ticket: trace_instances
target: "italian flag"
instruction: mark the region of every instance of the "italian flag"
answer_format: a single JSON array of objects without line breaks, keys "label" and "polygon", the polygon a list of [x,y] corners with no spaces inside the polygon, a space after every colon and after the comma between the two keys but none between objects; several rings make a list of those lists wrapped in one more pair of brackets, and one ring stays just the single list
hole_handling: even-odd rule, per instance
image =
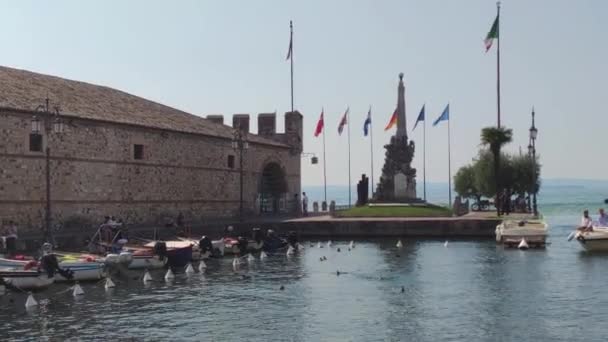
[{"label": "italian flag", "polygon": [[484,41],[486,49],[486,53],[490,49],[493,43],[494,39],[498,39],[499,37],[499,29],[498,31],[499,23],[499,16],[497,15],[493,24]]}]

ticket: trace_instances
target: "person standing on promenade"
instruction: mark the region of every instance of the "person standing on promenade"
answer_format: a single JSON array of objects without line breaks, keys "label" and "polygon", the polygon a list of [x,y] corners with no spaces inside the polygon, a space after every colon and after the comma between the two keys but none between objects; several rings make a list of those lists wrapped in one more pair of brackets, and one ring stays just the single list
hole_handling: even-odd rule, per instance
[{"label": "person standing on promenade", "polygon": [[305,192],[303,192],[302,199],[302,208],[303,214],[304,216],[308,216],[308,198]]}]

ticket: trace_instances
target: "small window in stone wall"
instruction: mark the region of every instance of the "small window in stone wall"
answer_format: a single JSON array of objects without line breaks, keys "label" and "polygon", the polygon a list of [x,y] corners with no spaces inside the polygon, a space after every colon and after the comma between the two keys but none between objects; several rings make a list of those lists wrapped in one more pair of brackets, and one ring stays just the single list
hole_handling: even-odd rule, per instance
[{"label": "small window in stone wall", "polygon": [[29,150],[32,152],[42,152],[43,144],[43,139],[41,134],[35,133],[31,133],[29,137]]},{"label": "small window in stone wall", "polygon": [[133,148],[134,154],[134,159],[137,160],[143,160],[144,158],[144,145],[138,144],[134,144],[134,150]]},{"label": "small window in stone wall", "polygon": [[235,156],[233,155],[228,155],[228,168],[234,169],[233,168],[235,167]]}]

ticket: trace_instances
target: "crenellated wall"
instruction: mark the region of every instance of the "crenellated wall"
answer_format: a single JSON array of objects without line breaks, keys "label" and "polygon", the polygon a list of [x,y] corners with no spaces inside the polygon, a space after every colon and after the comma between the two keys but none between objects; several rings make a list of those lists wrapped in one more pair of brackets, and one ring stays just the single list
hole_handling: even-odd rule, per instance
[{"label": "crenellated wall", "polygon": [[[68,119],[66,133],[60,134],[42,132],[43,147],[41,152],[30,152],[31,112],[0,110],[0,223],[15,220],[22,230],[34,230],[43,227],[46,201],[45,162],[45,147],[50,147],[50,166],[52,217],[54,223],[64,223],[79,216],[99,223],[104,216],[111,215],[123,218],[129,224],[160,224],[168,218],[174,218],[182,211],[187,221],[196,222],[211,218],[235,216],[239,207],[239,153],[233,149],[230,139],[151,128],[76,118]],[[286,133],[276,134],[276,125],[261,136],[288,144],[293,147],[251,142],[243,157],[244,181],[244,205],[249,214],[257,214],[259,206],[258,198],[263,170],[270,163],[278,163],[283,171],[287,185],[286,199],[300,192],[300,163],[302,116],[298,113],[286,113]],[[233,117],[234,126],[249,130],[249,114]],[[135,159],[135,145],[143,145],[143,159]],[[218,124],[224,124],[222,115],[215,115],[207,118]],[[233,163],[228,163],[232,155]]]}]

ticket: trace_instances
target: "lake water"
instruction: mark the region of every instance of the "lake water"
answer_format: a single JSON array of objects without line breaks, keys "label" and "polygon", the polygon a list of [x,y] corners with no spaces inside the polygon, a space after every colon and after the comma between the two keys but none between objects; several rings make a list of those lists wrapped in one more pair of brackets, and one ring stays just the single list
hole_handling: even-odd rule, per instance
[{"label": "lake water", "polygon": [[238,341],[504,341],[519,340],[554,341],[605,341],[608,331],[603,323],[608,315],[608,255],[584,253],[576,242],[567,242],[566,237],[577,220],[582,209],[589,208],[594,214],[608,195],[608,182],[571,182],[546,183],[540,201],[542,210],[551,225],[550,244],[545,250],[505,250],[491,241],[449,241],[447,247],[439,240],[405,240],[401,249],[395,247],[396,240],[375,240],[357,241],[355,249],[348,251],[348,241],[334,241],[332,247],[317,248],[316,241],[304,243],[305,251],[292,257],[277,255],[242,266],[235,272],[229,258],[207,261],[208,271],[190,276],[179,274],[171,284],[163,280],[163,272],[152,273],[157,282],[145,286],[141,281],[142,273],[132,272],[114,278],[117,288],[107,293],[102,284],[83,284],[85,296],[74,299],[66,286],[58,285],[34,295],[42,305],[34,310],[24,310],[25,295],[12,292],[0,297],[0,340],[107,340]]}]

